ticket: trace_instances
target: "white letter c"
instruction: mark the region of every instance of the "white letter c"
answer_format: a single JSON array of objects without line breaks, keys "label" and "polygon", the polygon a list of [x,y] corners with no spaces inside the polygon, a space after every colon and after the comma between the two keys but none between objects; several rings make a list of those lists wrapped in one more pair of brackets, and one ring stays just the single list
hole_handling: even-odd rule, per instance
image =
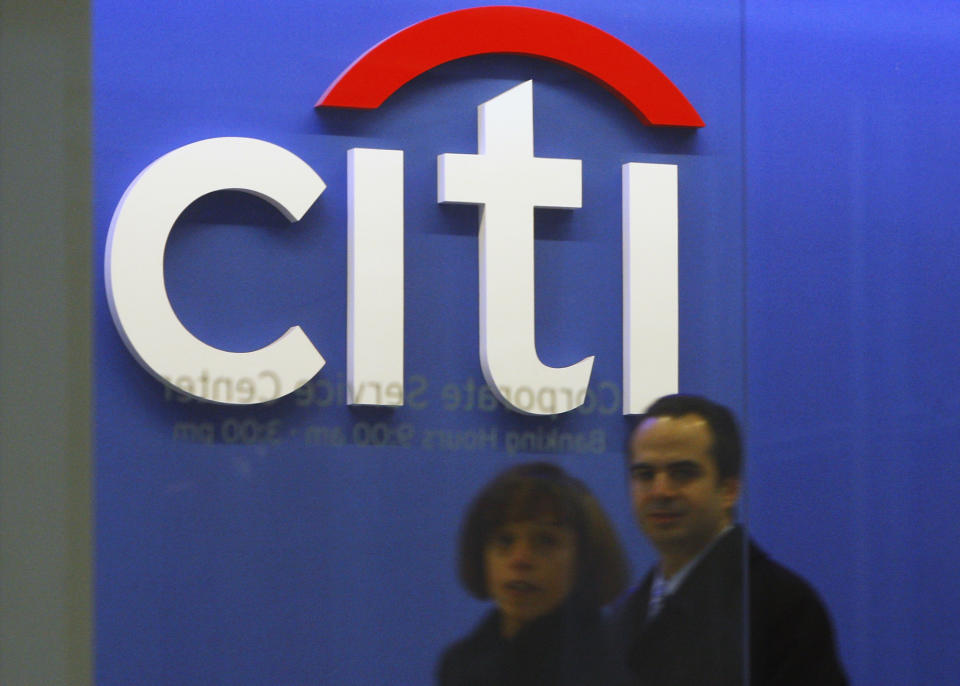
[{"label": "white letter c", "polygon": [[[311,378],[324,366],[324,360],[299,326],[293,326],[279,338],[259,350],[240,353],[219,350],[197,339],[183,326],[172,309],[164,284],[163,261],[167,238],[178,216],[197,198],[218,190],[242,190],[269,201],[291,221],[298,221],[326,187],[323,181],[304,161],[286,149],[261,140],[246,138],[215,138],[195,142],[164,155],[143,170],[128,187],[115,210],[108,235],[105,258],[106,291],[113,320],[128,349],[147,370],[164,383],[182,376],[199,377],[205,370],[211,378],[237,379],[251,375],[251,370],[271,370],[279,381],[278,397],[288,394]],[[189,395],[214,401],[210,394],[197,389]],[[249,403],[262,402],[257,398],[250,398]]]}]

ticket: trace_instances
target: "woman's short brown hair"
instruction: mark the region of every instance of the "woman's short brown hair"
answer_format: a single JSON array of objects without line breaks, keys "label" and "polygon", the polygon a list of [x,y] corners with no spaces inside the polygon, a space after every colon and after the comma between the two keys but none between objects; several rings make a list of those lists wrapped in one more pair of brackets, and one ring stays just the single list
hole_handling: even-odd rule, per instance
[{"label": "woman's short brown hair", "polygon": [[577,544],[577,579],[572,593],[578,601],[589,606],[598,607],[613,601],[624,589],[628,581],[628,565],[614,528],[597,500],[582,482],[566,473],[562,468],[547,462],[532,462],[514,466],[501,473],[482,489],[470,505],[461,528],[459,546],[459,577],[465,588],[475,597],[483,599],[490,597],[485,578],[484,551],[491,536],[505,524],[530,520],[547,513],[575,531]]}]

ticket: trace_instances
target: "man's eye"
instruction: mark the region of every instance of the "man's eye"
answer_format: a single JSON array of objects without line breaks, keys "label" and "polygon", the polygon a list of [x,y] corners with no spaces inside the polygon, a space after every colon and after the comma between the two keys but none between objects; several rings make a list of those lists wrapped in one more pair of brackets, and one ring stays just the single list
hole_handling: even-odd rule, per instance
[{"label": "man's eye", "polygon": [[492,536],[490,543],[497,548],[509,548],[513,543],[514,536],[506,533],[497,533]]},{"label": "man's eye", "polygon": [[694,465],[684,464],[676,465],[670,467],[669,471],[671,478],[680,481],[688,481],[694,479],[699,476],[700,471],[698,467]]},{"label": "man's eye", "polygon": [[633,467],[631,470],[631,475],[634,480],[645,482],[652,481],[655,472],[651,469],[642,467]]}]

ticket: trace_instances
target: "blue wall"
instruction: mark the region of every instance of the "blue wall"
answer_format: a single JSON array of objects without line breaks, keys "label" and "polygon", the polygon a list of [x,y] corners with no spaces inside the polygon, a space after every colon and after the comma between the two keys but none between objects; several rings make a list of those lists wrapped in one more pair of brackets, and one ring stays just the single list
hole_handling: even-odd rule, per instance
[{"label": "blue wall", "polygon": [[958,186],[960,87],[950,75],[960,60],[960,6],[946,2],[897,3],[883,2],[748,4],[745,27],[747,216],[747,393],[751,454],[750,519],[753,530],[769,548],[807,573],[825,593],[835,615],[847,664],[858,684],[934,684],[952,682],[960,671],[960,630],[953,618],[960,607],[960,590],[951,580],[960,558],[955,522],[960,492],[957,446],[960,436],[958,275],[960,196]]},{"label": "blue wall", "polygon": [[[602,407],[549,419],[444,405],[444,388],[482,383],[477,347],[477,209],[436,205],[436,154],[476,151],[476,106],[521,81],[533,78],[536,154],[583,159],[583,209],[537,212],[537,334],[540,357],[558,367],[594,353],[593,387],[620,380],[620,165],[634,161],[670,162],[680,167],[681,389],[712,395],[739,410],[748,430],[751,461],[744,515],[763,546],[815,582],[833,610],[843,657],[856,684],[941,684],[958,671],[956,613],[960,605],[952,570],[960,559],[960,545],[950,531],[958,490],[957,310],[957,186],[959,89],[951,74],[960,50],[960,6],[940,3],[536,3],[607,30],[639,50],[679,86],[707,123],[695,133],[646,128],[605,89],[569,69],[527,58],[492,56],[454,62],[418,77],[374,112],[314,112],[312,103],[349,63],[382,38],[419,20],[463,6],[445,2],[259,3],[243,0],[152,6],[105,0],[94,4],[96,228],[99,265],[110,217],[127,184],[151,161],[176,147],[211,136],[261,137],[296,152],[322,176],[329,188],[293,228],[271,209],[246,196],[222,192],[197,201],[179,220],[167,249],[165,278],[178,315],[201,339],[230,350],[256,349],[298,322],[328,360],[312,390],[265,407],[225,408],[184,401],[164,391],[127,353],[109,317],[100,272],[96,272],[97,676],[99,683],[429,683],[436,655],[485,610],[455,584],[452,553],[462,508],[481,484],[508,463],[537,458],[556,460],[587,481],[611,510],[639,576],[653,558],[631,522],[621,468],[625,418]],[[395,411],[317,403],[345,378],[346,149],[359,146],[405,150],[407,405]],[[512,451],[508,436],[555,432],[583,437],[580,451]],[[403,429],[405,439],[375,446],[363,440],[377,424]],[[470,441],[496,434],[494,446],[473,447]]]}]

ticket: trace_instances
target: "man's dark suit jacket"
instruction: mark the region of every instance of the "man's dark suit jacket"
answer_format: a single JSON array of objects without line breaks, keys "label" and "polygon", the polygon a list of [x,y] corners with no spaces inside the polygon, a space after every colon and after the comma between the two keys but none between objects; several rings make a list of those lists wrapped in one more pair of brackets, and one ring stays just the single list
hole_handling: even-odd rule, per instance
[{"label": "man's dark suit jacket", "polygon": [[[676,592],[666,598],[656,618],[646,621],[652,571],[637,590],[629,596],[618,617],[618,633],[622,640],[631,683],[640,686],[744,686],[748,675],[751,686],[844,686],[848,683],[836,653],[832,629],[827,612],[814,590],[800,577],[775,562],[751,542],[744,552],[744,532],[738,527],[723,536],[689,574]],[[749,580],[743,578],[743,558],[748,560]],[[743,630],[745,616],[749,616],[749,642]],[[748,608],[744,608],[744,591],[749,585]],[[744,659],[749,644],[749,662]]]}]

